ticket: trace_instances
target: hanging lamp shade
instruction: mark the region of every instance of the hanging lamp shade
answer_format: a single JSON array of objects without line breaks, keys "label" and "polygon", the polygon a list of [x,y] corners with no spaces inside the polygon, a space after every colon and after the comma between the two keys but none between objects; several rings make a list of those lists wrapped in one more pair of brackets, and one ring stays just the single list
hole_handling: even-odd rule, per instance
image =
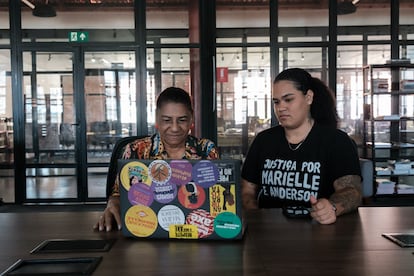
[{"label": "hanging lamp shade", "polygon": [[33,15],[39,17],[54,17],[56,16],[56,12],[54,8],[50,5],[47,3],[45,4],[36,4],[35,7],[32,12]]},{"label": "hanging lamp shade", "polygon": [[[346,1],[342,1],[337,4],[337,14],[340,15],[350,14],[356,12],[357,7],[356,6],[354,3],[354,1],[350,1],[344,0]],[[358,0],[357,2],[359,2]]]}]

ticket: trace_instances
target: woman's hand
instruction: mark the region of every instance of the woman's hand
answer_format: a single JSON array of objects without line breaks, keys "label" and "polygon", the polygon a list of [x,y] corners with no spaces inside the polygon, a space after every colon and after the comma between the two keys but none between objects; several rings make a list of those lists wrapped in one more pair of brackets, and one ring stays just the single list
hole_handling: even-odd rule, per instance
[{"label": "woman's hand", "polygon": [[120,211],[120,201],[119,196],[111,196],[108,200],[107,206],[97,222],[94,226],[94,230],[103,231],[111,231],[114,224],[116,223],[118,231],[119,230],[120,230],[122,226],[121,222]]},{"label": "woman's hand", "polygon": [[313,219],[314,219],[321,224],[332,224],[336,222],[336,207],[327,199],[323,198],[317,199],[313,196],[311,196],[310,201],[312,208],[311,215]]}]

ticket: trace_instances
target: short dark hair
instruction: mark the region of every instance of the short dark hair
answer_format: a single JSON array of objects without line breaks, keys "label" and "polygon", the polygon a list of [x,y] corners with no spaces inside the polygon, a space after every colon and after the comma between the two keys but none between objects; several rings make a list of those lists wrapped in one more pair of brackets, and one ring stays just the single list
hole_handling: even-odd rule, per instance
[{"label": "short dark hair", "polygon": [[314,94],[310,112],[312,117],[317,123],[337,128],[339,118],[337,113],[335,97],[331,90],[324,82],[317,78],[312,77],[306,70],[299,68],[291,68],[283,71],[275,78],[273,83],[284,80],[291,81],[297,90],[301,91],[305,96],[308,90],[312,90]]},{"label": "short dark hair", "polygon": [[190,95],[184,90],[180,88],[176,87],[168,87],[161,92],[157,98],[156,107],[157,110],[161,109],[164,104],[169,103],[178,103],[182,104],[192,113],[193,113],[193,109]]}]

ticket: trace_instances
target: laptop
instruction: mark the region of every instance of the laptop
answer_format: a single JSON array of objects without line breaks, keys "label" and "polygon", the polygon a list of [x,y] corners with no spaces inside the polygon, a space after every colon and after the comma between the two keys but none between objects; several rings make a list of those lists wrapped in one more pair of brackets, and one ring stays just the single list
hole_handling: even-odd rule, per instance
[{"label": "laptop", "polygon": [[222,240],[237,240],[242,238],[244,230],[242,212],[240,173],[241,160],[188,160],[184,159],[172,160],[150,160],[118,159],[118,171],[120,179],[120,193],[122,225],[123,236],[137,238],[175,239]]}]

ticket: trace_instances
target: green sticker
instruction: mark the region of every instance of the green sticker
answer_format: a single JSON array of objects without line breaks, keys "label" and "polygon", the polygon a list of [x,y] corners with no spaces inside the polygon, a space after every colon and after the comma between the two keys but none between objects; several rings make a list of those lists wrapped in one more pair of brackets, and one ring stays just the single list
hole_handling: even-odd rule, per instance
[{"label": "green sticker", "polygon": [[214,221],[214,229],[218,236],[229,239],[235,238],[241,231],[242,227],[240,218],[236,215],[234,213],[228,212],[224,212],[219,214],[218,214]]}]

